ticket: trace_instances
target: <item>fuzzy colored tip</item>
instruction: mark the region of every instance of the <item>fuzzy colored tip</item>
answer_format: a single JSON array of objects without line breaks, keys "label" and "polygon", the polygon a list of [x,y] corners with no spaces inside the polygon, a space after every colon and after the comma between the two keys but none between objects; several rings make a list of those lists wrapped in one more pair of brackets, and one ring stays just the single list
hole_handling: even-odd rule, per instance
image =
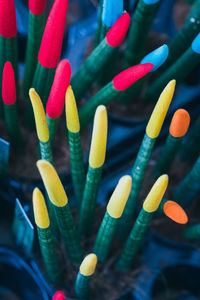
[{"label": "fuzzy colored tip", "polygon": [[171,80],[164,89],[159,98],[152,113],[146,128],[146,134],[151,138],[156,138],[159,134],[161,129],[172,99],[174,93],[176,82],[175,80]]},{"label": "fuzzy colored tip", "polygon": [[144,3],[148,5],[152,5],[155,4],[161,0],[143,0]]},{"label": "fuzzy colored tip", "polygon": [[76,102],[73,91],[71,86],[69,86],[66,93],[65,108],[66,106],[66,117],[67,127],[70,132],[76,133],[80,131],[80,128],[79,117]]},{"label": "fuzzy colored tip", "polygon": [[28,6],[29,4],[29,10],[30,10],[32,14],[37,15],[39,15],[43,13],[46,8],[47,2],[47,0],[29,0]]},{"label": "fuzzy colored tip", "polygon": [[58,175],[55,169],[48,161],[44,160],[38,160],[37,163],[37,167],[41,176],[47,192],[50,200],[55,206],[59,207],[63,207],[68,203],[68,199],[62,184]]},{"label": "fuzzy colored tip", "polygon": [[108,203],[107,207],[107,211],[111,217],[116,218],[120,218],[122,214],[127,201],[131,190],[132,180],[131,176],[126,175],[121,178],[118,183]]},{"label": "fuzzy colored tip", "polygon": [[154,184],[146,198],[143,204],[143,209],[148,212],[151,213],[157,210],[164,195],[168,185],[168,175],[165,174],[165,175],[160,176]]},{"label": "fuzzy colored tip", "polygon": [[142,59],[141,64],[147,63],[151,63],[155,66],[149,71],[152,72],[156,71],[159,67],[163,65],[167,58],[169,53],[169,49],[167,45],[165,44],[164,44],[148,54]]},{"label": "fuzzy colored tip", "polygon": [[145,63],[147,64],[140,64],[129,68],[123,71],[116,76],[115,76],[113,80],[113,84],[114,88],[120,91],[126,90],[129,87],[135,82],[144,76],[153,68],[153,64],[149,63]]},{"label": "fuzzy colored tip", "polygon": [[105,106],[101,105],[97,107],[94,119],[94,123],[93,127],[92,138],[89,157],[89,162],[90,166],[94,168],[98,168],[102,166],[105,160],[106,149],[107,139],[107,129],[108,125],[107,116],[107,111]]},{"label": "fuzzy colored tip", "polygon": [[35,221],[36,225],[40,228],[42,228],[44,229],[49,227],[50,226],[50,222],[48,213],[45,201],[43,196],[41,192],[38,188],[35,188],[33,192],[33,209]]},{"label": "fuzzy colored tip", "polygon": [[56,119],[60,117],[63,111],[65,100],[65,94],[70,82],[71,76],[71,67],[69,62],[67,59],[63,59],[58,65],[56,70],[54,79],[46,107],[46,112],[49,118]]},{"label": "fuzzy colored tip", "polygon": [[182,207],[177,203],[173,201],[168,201],[164,204],[163,208],[163,212],[164,210],[165,215],[177,223],[182,224],[186,224],[188,222],[188,218],[186,213]]},{"label": "fuzzy colored tip", "polygon": [[60,59],[61,52],[64,33],[65,24],[68,4],[68,0],[55,0],[47,21],[42,40],[38,56],[38,59],[41,65],[46,68],[55,68],[57,65]]},{"label": "fuzzy colored tip", "polygon": [[195,38],[192,43],[192,47],[191,45],[193,51],[197,53],[198,54],[200,54],[200,32]]},{"label": "fuzzy colored tip", "polygon": [[112,47],[118,47],[123,41],[127,33],[130,23],[130,17],[128,13],[126,12],[121,16],[119,18],[114,24],[108,32],[106,36],[106,40],[108,44]]},{"label": "fuzzy colored tip", "polygon": [[0,35],[1,35],[6,38],[11,38],[17,35],[17,25],[16,16],[15,5],[14,0],[1,0],[0,3]]},{"label": "fuzzy colored tip", "polygon": [[39,96],[36,92],[35,89],[31,88],[29,91],[29,94],[33,109],[34,113],[35,121],[36,125],[36,129],[39,140],[43,142],[47,142],[49,139],[49,131],[48,127],[45,113],[43,105],[41,100]]},{"label": "fuzzy colored tip", "polygon": [[66,300],[66,298],[63,292],[61,291],[57,291],[54,295],[52,299],[53,300]]},{"label": "fuzzy colored tip", "polygon": [[116,0],[102,0],[103,4],[102,11],[102,23],[108,27],[109,28],[113,26],[113,25],[116,21],[122,14],[124,10],[124,5],[123,0],[118,0],[116,6]]},{"label": "fuzzy colored tip", "polygon": [[4,66],[3,72],[2,83],[2,96],[3,102],[7,105],[13,105],[16,101],[16,91],[15,80],[14,71],[10,62],[6,62]]},{"label": "fuzzy colored tip", "polygon": [[92,254],[87,255],[82,262],[80,266],[80,273],[85,276],[90,276],[94,274],[96,268],[97,262],[97,256],[95,254],[91,253]]},{"label": "fuzzy colored tip", "polygon": [[178,109],[174,114],[171,122],[169,131],[172,136],[175,137],[183,137],[186,133],[189,127],[190,121],[190,116],[188,112],[186,110],[182,109]]}]

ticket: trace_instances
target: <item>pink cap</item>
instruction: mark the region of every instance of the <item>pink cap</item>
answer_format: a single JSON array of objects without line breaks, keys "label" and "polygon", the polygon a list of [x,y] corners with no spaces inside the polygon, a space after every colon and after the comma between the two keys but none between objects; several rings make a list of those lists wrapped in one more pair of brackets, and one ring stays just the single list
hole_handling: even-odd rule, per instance
[{"label": "pink cap", "polygon": [[140,64],[129,68],[123,71],[116,76],[115,76],[113,80],[113,84],[114,88],[120,91],[122,91],[128,88],[129,87],[135,82],[144,76],[152,69],[154,65],[150,63],[146,63],[144,64]]},{"label": "pink cap", "polygon": [[14,71],[10,62],[6,62],[4,66],[3,72],[2,87],[2,96],[3,102],[7,105],[13,105],[16,101],[16,91],[15,80]]},{"label": "pink cap", "polygon": [[52,299],[53,300],[66,300],[64,293],[61,291],[57,291],[54,295]]},{"label": "pink cap", "polygon": [[30,10],[32,14],[37,15],[39,15],[43,13],[46,8],[47,2],[47,0],[29,0],[29,10]]},{"label": "pink cap", "polygon": [[130,17],[128,13],[126,12],[121,16],[120,16],[108,32],[106,36],[106,40],[109,45],[113,47],[116,47],[120,45],[123,41],[127,33],[130,23]]},{"label": "pink cap", "polygon": [[0,35],[1,35],[6,38],[11,38],[17,35],[17,29],[16,14],[14,0],[0,0]]},{"label": "pink cap", "polygon": [[53,119],[59,118],[63,111],[64,106],[65,102],[65,94],[70,82],[71,76],[71,67],[69,62],[66,58],[59,63],[59,64],[57,68],[52,86],[48,100],[46,108],[46,112],[49,117]]},{"label": "pink cap", "polygon": [[57,65],[60,59],[61,52],[64,32],[66,17],[68,4],[68,0],[55,0],[54,4],[49,15],[44,32],[39,52],[38,57],[38,59],[41,65],[46,68],[55,68]]}]

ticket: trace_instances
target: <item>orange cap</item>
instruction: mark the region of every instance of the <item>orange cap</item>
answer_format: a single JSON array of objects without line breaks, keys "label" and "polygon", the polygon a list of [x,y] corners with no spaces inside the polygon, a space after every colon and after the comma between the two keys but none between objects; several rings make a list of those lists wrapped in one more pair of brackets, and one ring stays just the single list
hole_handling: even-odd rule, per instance
[{"label": "orange cap", "polygon": [[177,203],[173,201],[168,201],[164,204],[163,208],[165,215],[177,223],[182,224],[186,224],[188,222],[188,218],[186,213],[182,207]]},{"label": "orange cap", "polygon": [[174,114],[171,122],[169,131],[172,136],[175,137],[181,137],[185,135],[188,129],[190,122],[190,116],[188,112],[186,110],[182,109],[178,109]]}]

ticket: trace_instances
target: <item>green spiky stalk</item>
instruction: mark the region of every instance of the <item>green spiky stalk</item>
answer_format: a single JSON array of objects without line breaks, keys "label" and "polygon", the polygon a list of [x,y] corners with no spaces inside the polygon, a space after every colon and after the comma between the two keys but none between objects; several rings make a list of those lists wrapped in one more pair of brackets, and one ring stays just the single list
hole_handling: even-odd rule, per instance
[{"label": "green spiky stalk", "polygon": [[139,214],[128,238],[126,242],[123,250],[117,263],[117,268],[121,270],[130,268],[134,258],[136,254],[137,254],[146,233],[148,229],[150,221],[151,221],[153,214],[154,213],[149,213],[147,212],[142,208]]},{"label": "green spiky stalk", "polygon": [[49,141],[45,142],[40,141],[40,150],[41,158],[48,161],[53,164],[53,158],[51,148],[50,143]]},{"label": "green spiky stalk", "polygon": [[40,247],[47,275],[51,281],[51,282],[55,284],[59,284],[61,282],[61,278],[60,269],[57,257],[50,227],[46,228],[41,228],[37,226],[37,230],[38,234]]},{"label": "green spiky stalk", "polygon": [[58,127],[59,119],[60,118],[50,118],[46,113],[46,117],[49,130],[49,136],[50,134],[49,139],[51,145],[52,145],[55,138],[56,132]]},{"label": "green spiky stalk", "polygon": [[96,201],[97,195],[102,173],[102,167],[98,168],[93,168],[89,165],[86,181],[81,206],[79,221],[79,232],[81,236],[88,236],[92,229],[94,217],[94,213],[96,205]]},{"label": "green spiky stalk", "polygon": [[193,240],[199,240],[200,238],[200,224],[193,224],[195,225],[191,225],[187,227],[184,231],[184,236],[186,239]]},{"label": "green spiky stalk", "polygon": [[79,272],[76,279],[75,286],[75,292],[78,298],[83,299],[88,299],[90,295],[90,284],[91,276],[84,276],[84,275],[80,273],[80,270]]},{"label": "green spiky stalk", "polygon": [[134,164],[132,170],[132,182],[133,180],[131,191],[122,216],[119,221],[118,232],[118,236],[120,240],[124,241],[127,237],[131,229],[133,222],[134,215],[137,201],[143,180],[144,176],[150,157],[152,150],[156,140],[151,138],[146,134],[145,135],[141,145]]},{"label": "green spiky stalk", "polygon": [[141,59],[144,55],[147,39],[150,27],[161,2],[159,1],[154,4],[150,5],[144,4],[143,0],[139,0],[138,4],[136,8],[133,16],[131,25],[128,38],[127,47],[125,51],[124,63],[124,67],[126,68],[132,65],[135,65],[140,62]]},{"label": "green spiky stalk", "polygon": [[78,132],[75,133],[68,130],[69,145],[70,157],[71,170],[73,185],[78,209],[80,210],[84,189],[85,183],[85,176],[86,178],[85,171],[82,149],[81,146],[80,133]]}]

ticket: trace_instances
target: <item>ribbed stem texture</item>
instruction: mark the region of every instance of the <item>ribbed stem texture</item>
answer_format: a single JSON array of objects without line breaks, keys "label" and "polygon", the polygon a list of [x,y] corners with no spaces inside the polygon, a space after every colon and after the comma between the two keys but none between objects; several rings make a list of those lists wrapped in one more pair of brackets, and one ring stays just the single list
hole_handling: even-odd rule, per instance
[{"label": "ribbed stem texture", "polygon": [[91,276],[85,276],[83,275],[79,272],[76,279],[75,286],[75,292],[78,298],[82,299],[86,299],[89,298],[90,294],[90,282]]},{"label": "ribbed stem texture", "polygon": [[59,119],[60,118],[53,119],[49,117],[48,116],[46,113],[46,117],[49,130],[49,140],[51,145],[52,145],[55,138],[56,132],[58,127]]}]

